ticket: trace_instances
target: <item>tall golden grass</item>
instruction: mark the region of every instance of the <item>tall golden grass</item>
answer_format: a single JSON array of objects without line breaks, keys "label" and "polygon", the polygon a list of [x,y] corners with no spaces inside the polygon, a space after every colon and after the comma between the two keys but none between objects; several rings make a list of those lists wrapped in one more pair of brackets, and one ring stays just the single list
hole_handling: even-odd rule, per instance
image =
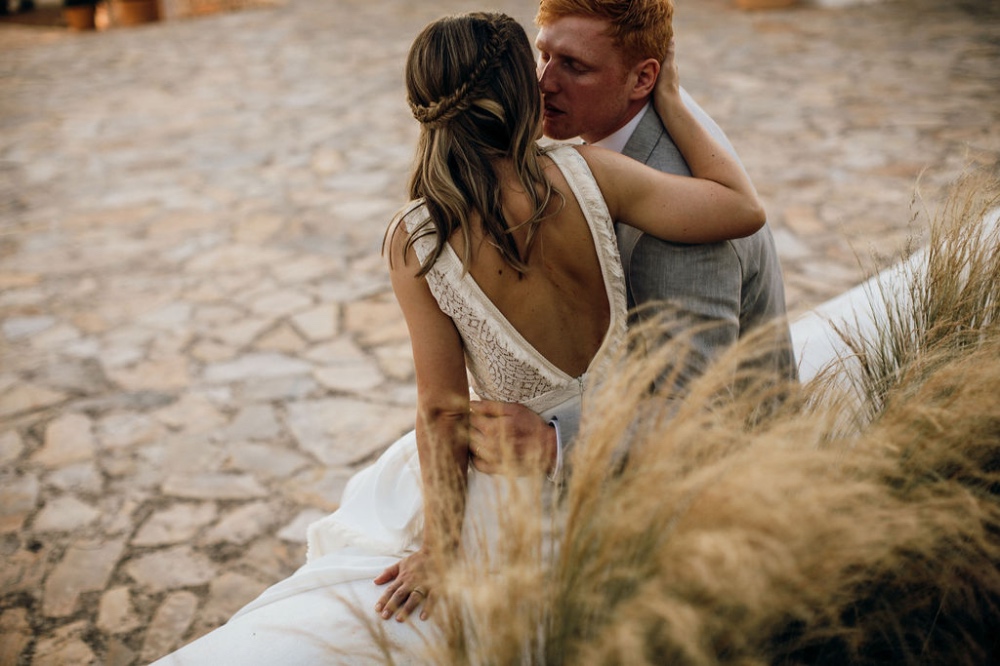
[{"label": "tall golden grass", "polygon": [[1000,187],[993,177],[981,174],[964,179],[931,224],[925,263],[915,262],[903,281],[906,290],[885,289],[872,295],[886,306],[874,333],[859,333],[845,323],[839,330],[853,356],[837,361],[808,385],[780,386],[738,368],[760,341],[741,344],[678,397],[648,391],[650,384],[682,364],[683,337],[644,357],[626,356],[588,398],[587,419],[575,449],[570,479],[552,498],[548,481],[522,482],[498,508],[501,535],[496,546],[440,567],[442,599],[435,612],[439,633],[424,657],[432,664],[985,664],[1000,661],[1000,233],[981,224],[1000,206]]}]

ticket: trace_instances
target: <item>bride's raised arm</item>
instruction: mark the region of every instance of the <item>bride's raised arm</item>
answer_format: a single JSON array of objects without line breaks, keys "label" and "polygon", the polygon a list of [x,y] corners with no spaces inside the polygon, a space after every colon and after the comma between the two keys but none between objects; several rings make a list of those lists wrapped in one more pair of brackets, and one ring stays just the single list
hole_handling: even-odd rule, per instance
[{"label": "bride's raised arm", "polygon": [[685,104],[681,96],[672,42],[668,54],[661,67],[654,92],[655,108],[671,137],[688,164],[693,178],[663,173],[614,152],[587,146],[579,147],[600,185],[613,218],[665,240],[690,243],[714,242],[750,235],[762,227],[766,219],[763,207],[751,182],[739,162],[701,126]]}]

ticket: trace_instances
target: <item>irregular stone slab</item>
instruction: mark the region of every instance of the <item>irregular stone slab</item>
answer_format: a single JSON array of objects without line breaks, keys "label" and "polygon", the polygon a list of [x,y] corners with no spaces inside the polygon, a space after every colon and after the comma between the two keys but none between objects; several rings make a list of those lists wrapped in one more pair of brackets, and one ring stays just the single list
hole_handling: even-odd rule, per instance
[{"label": "irregular stone slab", "polygon": [[414,377],[414,366],[411,347],[409,343],[381,346],[375,349],[374,353],[383,372],[391,379],[398,381],[412,381]]},{"label": "irregular stone slab", "polygon": [[195,324],[199,325],[199,329],[209,330],[213,327],[234,322],[241,318],[245,314],[242,309],[228,303],[211,303],[197,306],[194,315],[194,320]]},{"label": "irregular stone slab", "polygon": [[282,431],[282,426],[278,421],[272,406],[267,404],[251,404],[240,411],[229,426],[225,428],[221,436],[225,441],[242,440],[271,440],[279,436]]},{"label": "irregular stone slab", "polygon": [[381,395],[389,402],[398,405],[410,408],[416,414],[417,396],[416,384],[408,383],[393,385],[387,387],[383,387]]},{"label": "irregular stone slab", "polygon": [[193,499],[224,500],[254,499],[267,495],[267,489],[260,485],[253,476],[242,474],[231,474],[212,473],[208,474],[191,474],[175,475],[168,478],[163,485],[163,493],[169,496]]},{"label": "irregular stone slab", "polygon": [[118,638],[111,638],[107,643],[104,658],[104,666],[133,666],[137,661],[138,655]]},{"label": "irregular stone slab", "polygon": [[103,449],[121,449],[134,447],[154,441],[165,436],[167,430],[148,415],[132,412],[111,414],[100,419],[97,425],[98,439]]},{"label": "irregular stone slab", "polygon": [[227,572],[211,582],[207,601],[198,617],[201,623],[221,624],[225,622],[237,611],[262,593],[270,585],[255,579],[232,572]]},{"label": "irregular stone slab", "polygon": [[104,633],[113,635],[127,633],[141,625],[141,621],[135,611],[131,598],[131,592],[127,586],[118,586],[109,590],[102,595],[99,604],[96,626]]},{"label": "irregular stone slab", "polygon": [[271,319],[253,319],[240,321],[231,325],[215,328],[207,335],[232,347],[243,347],[249,344],[271,325]]},{"label": "irregular stone slab", "polygon": [[150,391],[122,392],[115,391],[91,399],[74,402],[74,407],[80,412],[97,412],[102,414],[126,411],[138,411],[142,412],[163,407],[175,401],[176,397],[174,392]]},{"label": "irregular stone slab", "polygon": [[184,393],[178,401],[169,406],[155,412],[154,417],[166,426],[192,434],[207,432],[216,429],[226,422],[226,416],[219,410],[214,402],[204,395]]},{"label": "irregular stone slab", "polygon": [[190,546],[182,545],[169,549],[156,551],[131,561],[125,567],[126,573],[149,593],[156,593],[181,588],[202,585],[214,579],[218,574],[218,566],[203,554],[193,551]]},{"label": "irregular stone slab", "polygon": [[368,359],[368,353],[359,347],[350,337],[345,335],[329,342],[312,347],[304,357],[311,361],[323,365],[349,364]]},{"label": "irregular stone slab", "polygon": [[71,319],[73,325],[88,335],[104,333],[109,328],[109,322],[102,316],[98,313],[90,311],[74,313]]},{"label": "irregular stone slab", "polygon": [[53,326],[57,321],[54,317],[48,316],[31,316],[29,317],[11,317],[4,320],[0,328],[7,339],[12,341],[33,336]]},{"label": "irregular stone slab", "polygon": [[123,554],[125,545],[124,538],[101,542],[80,542],[68,548],[63,558],[48,577],[45,586],[42,609],[45,616],[52,617],[64,617],[71,614],[75,611],[80,594],[105,588],[112,572]]},{"label": "irregular stone slab", "polygon": [[212,341],[203,341],[197,343],[191,348],[190,353],[193,358],[204,363],[216,363],[231,360],[238,351],[229,346]]},{"label": "irregular stone slab", "polygon": [[192,475],[207,473],[219,474],[225,465],[228,454],[225,442],[215,441],[210,433],[199,433],[192,435],[183,434],[163,439],[154,444],[147,445],[138,450],[142,458],[157,466],[161,477],[165,479],[182,473]]},{"label": "irregular stone slab", "polygon": [[148,356],[152,358],[171,358],[180,355],[186,355],[186,349],[189,345],[195,334],[188,330],[182,329],[180,330],[175,330],[168,334],[161,334],[156,337],[148,352]]},{"label": "irregular stone slab", "polygon": [[182,327],[190,321],[192,315],[193,307],[191,304],[183,302],[175,302],[143,315],[138,320],[141,324],[159,329],[170,331],[175,331]]},{"label": "irregular stone slab", "polygon": [[6,290],[24,287],[29,287],[37,285],[41,280],[41,275],[34,273],[0,272],[0,290]]},{"label": "irregular stone slab", "polygon": [[339,326],[339,311],[336,305],[328,304],[303,312],[292,317],[291,320],[296,329],[311,342],[318,342],[330,339],[337,333]]},{"label": "irregular stone slab", "polygon": [[322,175],[327,175],[343,171],[347,167],[347,163],[341,151],[326,147],[322,147],[314,151],[310,164],[311,168]]},{"label": "irregular stone slab", "polygon": [[30,473],[19,475],[10,470],[3,470],[0,474],[0,534],[4,534],[19,531],[27,517],[35,511],[38,501],[40,485],[37,475]]},{"label": "irregular stone slab", "polygon": [[282,354],[270,353],[247,354],[231,362],[212,365],[207,368],[204,373],[204,379],[209,382],[220,383],[243,381],[254,379],[279,377],[302,374],[307,374],[313,369],[309,364],[297,359]]},{"label": "irregular stone slab", "polygon": [[43,447],[32,456],[33,461],[50,468],[55,468],[74,463],[92,460],[95,454],[95,443],[92,420],[84,414],[68,413],[55,419],[46,427]]},{"label": "irregular stone slab", "polygon": [[384,449],[402,434],[413,427],[414,415],[411,409],[390,406],[347,398],[330,399],[292,403],[287,406],[288,424],[300,447],[314,455],[326,465],[338,467],[349,466],[357,461],[363,460]]},{"label": "irregular stone slab", "polygon": [[345,329],[356,336],[361,343],[367,346],[375,346],[410,339],[401,311],[395,301],[388,297],[381,295],[371,299],[346,305]]},{"label": "irregular stone slab", "polygon": [[241,386],[241,394],[245,400],[257,402],[266,401],[280,401],[284,402],[304,399],[318,390],[317,382],[310,376],[301,376],[281,377],[251,382]]},{"label": "irregular stone slab", "polygon": [[31,288],[29,289],[20,289],[0,292],[0,307],[12,306],[16,308],[20,308],[26,306],[37,306],[43,303],[47,297],[47,292],[40,288]]},{"label": "irregular stone slab", "polygon": [[102,492],[104,485],[104,480],[94,461],[89,461],[68,466],[49,473],[45,478],[46,485],[68,492],[87,493],[96,495]]},{"label": "irregular stone slab", "polygon": [[92,506],[70,495],[67,495],[48,500],[45,506],[32,523],[32,529],[40,533],[53,532],[70,532],[81,529],[93,524],[101,513]]},{"label": "irregular stone slab", "polygon": [[291,354],[296,354],[302,351],[306,348],[306,341],[296,331],[293,327],[286,323],[282,323],[278,327],[266,334],[256,341],[255,348],[261,351],[281,352]]},{"label": "irregular stone slab", "polygon": [[184,636],[193,621],[198,604],[198,599],[196,595],[186,590],[169,594],[156,611],[148,628],[140,655],[143,662],[147,663],[171,652],[181,646]]},{"label": "irregular stone slab", "polygon": [[186,387],[190,381],[188,365],[189,361],[186,356],[178,355],[140,363],[131,367],[119,369],[108,368],[108,374],[111,379],[127,390],[135,391],[150,390],[154,391],[161,390],[168,391]]},{"label": "irregular stone slab", "polygon": [[31,336],[31,345],[36,349],[48,351],[58,351],[73,342],[81,338],[81,332],[73,326],[66,324],[57,324],[36,335]]},{"label": "irregular stone slab", "polygon": [[826,233],[829,228],[819,217],[817,211],[814,206],[806,205],[792,205],[787,207],[782,211],[784,224],[788,226],[792,232],[799,236],[807,237],[819,234]]},{"label": "irregular stone slab", "polygon": [[250,268],[278,265],[285,262],[289,257],[287,253],[262,247],[246,245],[226,245],[200,254],[187,262],[186,269],[191,272],[204,273],[211,273],[233,271],[245,271]]},{"label": "irregular stone slab", "polygon": [[296,284],[311,281],[341,269],[339,263],[327,257],[320,257],[309,255],[298,258],[295,262],[273,266],[271,271],[280,284]]},{"label": "irregular stone slab", "polygon": [[50,567],[50,560],[51,548],[42,542],[31,540],[12,553],[4,555],[3,564],[0,568],[0,589],[6,595],[13,595],[22,592],[27,592],[36,598],[42,587],[44,576]]},{"label": "irregular stone slab", "polygon": [[72,394],[81,394],[85,395],[99,393],[107,388],[107,382],[104,376],[99,363],[92,359],[74,360],[60,358],[51,362],[39,373],[35,375],[36,380],[50,388]]},{"label": "irregular stone slab", "polygon": [[366,393],[384,383],[385,379],[376,364],[366,359],[359,359],[354,361],[316,369],[313,374],[319,384],[332,391],[348,393]]},{"label": "irregular stone slab", "polygon": [[98,351],[97,356],[99,361],[104,369],[108,373],[117,368],[124,368],[132,365],[138,362],[144,358],[144,352],[142,348],[137,346],[108,346]]},{"label": "irregular stone slab", "polygon": [[25,448],[23,441],[19,434],[14,429],[0,434],[0,464],[6,464],[14,462],[21,456]]},{"label": "irregular stone slab", "polygon": [[81,638],[90,627],[87,621],[82,620],[56,629],[51,635],[39,639],[35,651],[35,655],[32,661],[32,666],[63,666],[70,664],[83,666],[97,663],[96,656],[88,645]]},{"label": "irregular stone slab", "polygon": [[274,581],[283,579],[289,576],[305,562],[305,545],[283,541],[270,537],[264,537],[253,542],[245,555],[231,569],[248,570],[258,573],[262,580]]},{"label": "irregular stone slab", "polygon": [[353,275],[348,273],[344,276],[334,280],[328,279],[323,280],[316,288],[316,292],[320,299],[326,302],[349,302],[360,301],[366,298],[374,297],[384,293],[389,286],[387,277],[383,280],[373,280],[369,275]]},{"label": "irregular stone slab", "polygon": [[157,242],[168,241],[178,238],[186,239],[197,234],[204,233],[206,229],[210,229],[217,221],[211,214],[195,210],[161,211],[150,223],[147,228],[147,234]]},{"label": "irregular stone slab", "polygon": [[106,346],[110,349],[123,347],[136,348],[141,348],[150,343],[155,339],[157,332],[146,328],[133,325],[117,326],[104,337]]},{"label": "irregular stone slab", "polygon": [[41,386],[26,383],[18,385],[0,395],[0,419],[35,411],[56,405],[66,400],[67,395]]},{"label": "irregular stone slab", "polygon": [[307,529],[309,525],[326,516],[329,513],[318,509],[310,508],[302,511],[289,523],[277,533],[278,538],[286,541],[305,544],[306,540]]},{"label": "irregular stone slab", "polygon": [[100,352],[100,346],[99,341],[95,338],[82,338],[63,346],[62,352],[68,356],[79,359],[97,359]]},{"label": "irregular stone slab", "polygon": [[319,468],[313,467],[302,472],[282,484],[281,490],[288,499],[300,505],[316,507],[328,512],[335,510],[339,505],[347,482],[353,474],[354,470],[339,468]]},{"label": "irregular stone slab", "polygon": [[272,445],[252,442],[235,443],[230,446],[228,465],[237,470],[251,473],[258,478],[284,478],[311,464],[311,460],[294,451]]},{"label": "irregular stone slab", "polygon": [[32,638],[32,630],[28,619],[27,610],[23,608],[13,608],[5,611],[0,616],[0,664],[12,666],[20,662],[20,656]]},{"label": "irregular stone slab", "polygon": [[251,309],[258,315],[275,318],[282,317],[298,312],[310,307],[313,303],[313,299],[300,291],[292,290],[283,290],[265,294],[253,301],[250,305]]},{"label": "irregular stone slab", "polygon": [[248,218],[240,220],[234,231],[234,235],[237,241],[244,244],[257,245],[264,243],[282,228],[284,221],[279,216],[259,214]]},{"label": "irregular stone slab", "polygon": [[239,544],[244,544],[271,529],[280,520],[281,516],[276,506],[263,502],[256,502],[236,508],[223,517],[216,526],[210,529],[204,538],[204,542],[209,544],[224,542]]},{"label": "irregular stone slab", "polygon": [[215,520],[218,514],[214,504],[208,503],[193,504],[189,503],[178,503],[166,509],[155,513],[147,519],[131,542],[132,546],[159,546],[184,542],[194,537],[198,531]]}]

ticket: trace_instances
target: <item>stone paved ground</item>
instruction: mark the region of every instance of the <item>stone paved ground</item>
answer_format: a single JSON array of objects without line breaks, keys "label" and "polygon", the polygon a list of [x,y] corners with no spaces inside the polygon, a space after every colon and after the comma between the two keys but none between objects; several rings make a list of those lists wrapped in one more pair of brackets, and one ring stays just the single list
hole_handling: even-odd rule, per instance
[{"label": "stone paved ground", "polygon": [[[378,255],[384,225],[402,199],[416,129],[402,100],[400,69],[409,42],[422,24],[442,13],[493,6],[529,21],[535,4],[529,0],[410,2],[406,0],[290,0],[282,7],[88,34],[0,25],[0,664],[134,664],[147,662],[214,626],[302,561],[304,525],[334,507],[346,477],[410,426],[414,392],[408,343]],[[766,201],[784,262],[790,307],[797,313],[860,281],[864,266],[883,265],[907,242],[917,177],[921,196],[931,203],[969,165],[995,165],[1000,157],[1000,13],[992,0],[910,0],[747,13],[722,0],[678,0],[677,26],[682,77],[689,89],[730,133]]]}]

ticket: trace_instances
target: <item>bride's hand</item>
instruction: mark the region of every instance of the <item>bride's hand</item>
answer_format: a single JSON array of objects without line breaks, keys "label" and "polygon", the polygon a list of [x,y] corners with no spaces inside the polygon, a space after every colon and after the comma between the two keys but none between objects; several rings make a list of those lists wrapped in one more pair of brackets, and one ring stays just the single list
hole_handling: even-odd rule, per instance
[{"label": "bride's hand", "polygon": [[671,39],[664,59],[661,64],[654,91],[654,102],[658,111],[662,115],[670,101],[681,101],[680,93],[679,74],[675,58],[675,40]]},{"label": "bride's hand", "polygon": [[373,580],[376,585],[390,584],[375,606],[375,610],[384,619],[389,619],[395,612],[397,621],[402,622],[423,603],[423,607],[420,618],[425,621],[431,613],[433,602],[428,584],[427,565],[428,556],[422,551],[418,551],[389,567]]}]

